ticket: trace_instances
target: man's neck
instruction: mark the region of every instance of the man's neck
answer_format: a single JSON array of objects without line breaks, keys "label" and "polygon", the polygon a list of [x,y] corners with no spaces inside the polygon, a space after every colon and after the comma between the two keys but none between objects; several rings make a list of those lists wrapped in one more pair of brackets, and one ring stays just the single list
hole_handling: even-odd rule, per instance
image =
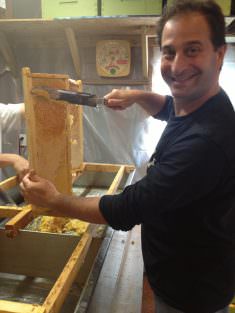
[{"label": "man's neck", "polygon": [[181,98],[174,98],[174,102],[175,116],[183,116],[188,115],[193,112],[200,108],[202,106],[203,106],[206,101],[218,93],[220,89],[219,84],[216,89],[215,87],[212,91],[194,100],[186,100]]}]

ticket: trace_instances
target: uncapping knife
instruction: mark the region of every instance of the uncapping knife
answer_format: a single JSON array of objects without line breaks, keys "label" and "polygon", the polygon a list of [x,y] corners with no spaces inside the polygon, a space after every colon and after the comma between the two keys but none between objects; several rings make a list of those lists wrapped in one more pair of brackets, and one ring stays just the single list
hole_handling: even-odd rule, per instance
[{"label": "uncapping knife", "polygon": [[37,95],[44,96],[45,96],[45,91],[46,91],[51,99],[56,100],[66,101],[72,104],[84,105],[86,106],[95,107],[99,107],[105,105],[106,101],[106,99],[101,97],[97,97],[94,95],[89,93],[83,92],[78,92],[62,89],[56,89],[45,87],[39,87],[32,89],[32,93]]}]

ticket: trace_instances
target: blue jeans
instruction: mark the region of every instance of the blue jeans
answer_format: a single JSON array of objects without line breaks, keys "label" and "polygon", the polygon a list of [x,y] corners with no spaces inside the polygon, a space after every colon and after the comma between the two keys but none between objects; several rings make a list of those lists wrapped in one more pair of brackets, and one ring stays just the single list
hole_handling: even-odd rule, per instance
[{"label": "blue jeans", "polygon": [[[156,306],[155,313],[191,313],[189,312],[184,312],[180,310],[174,308],[165,303],[163,300],[155,295],[155,302]],[[229,308],[227,307],[223,309],[215,312],[216,313],[229,313]]]}]

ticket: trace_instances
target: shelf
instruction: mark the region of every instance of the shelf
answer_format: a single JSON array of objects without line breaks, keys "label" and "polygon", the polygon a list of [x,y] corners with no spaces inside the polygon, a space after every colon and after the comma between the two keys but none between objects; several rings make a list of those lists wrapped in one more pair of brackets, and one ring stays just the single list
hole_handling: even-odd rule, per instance
[{"label": "shelf", "polygon": [[[76,33],[85,33],[83,34],[91,33],[95,35],[98,34],[117,34],[115,35],[123,34],[130,35],[137,34],[141,34],[142,27],[147,27],[148,35],[156,35],[156,23],[160,16],[128,16],[102,17],[98,16],[96,17],[92,17],[70,18],[65,19],[61,18],[48,20],[44,19],[0,19],[1,32],[2,31],[9,33],[16,32],[34,33],[39,31],[42,32],[58,31],[68,27],[72,27]],[[226,27],[234,20],[235,20],[235,16],[226,17]]]},{"label": "shelf", "polygon": [[156,32],[156,24],[158,17],[156,16],[145,16],[131,17],[124,16],[120,17],[84,17],[80,18],[58,19],[49,20],[41,19],[4,19],[0,20],[0,25],[1,31],[9,33],[20,32],[28,33],[43,32],[50,32],[63,30],[64,28],[71,27],[77,33],[82,33],[87,34],[92,32],[92,35],[101,34],[141,34],[141,29],[143,26],[148,27],[148,34],[153,36]]}]

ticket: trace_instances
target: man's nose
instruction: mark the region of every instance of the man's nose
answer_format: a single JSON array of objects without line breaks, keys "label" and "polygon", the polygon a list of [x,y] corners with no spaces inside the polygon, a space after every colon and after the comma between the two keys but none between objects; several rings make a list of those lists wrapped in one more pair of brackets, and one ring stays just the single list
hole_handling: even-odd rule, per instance
[{"label": "man's nose", "polygon": [[184,70],[187,66],[187,59],[185,55],[181,53],[176,53],[171,65],[171,68],[172,72],[174,75],[178,75],[184,71]]}]

